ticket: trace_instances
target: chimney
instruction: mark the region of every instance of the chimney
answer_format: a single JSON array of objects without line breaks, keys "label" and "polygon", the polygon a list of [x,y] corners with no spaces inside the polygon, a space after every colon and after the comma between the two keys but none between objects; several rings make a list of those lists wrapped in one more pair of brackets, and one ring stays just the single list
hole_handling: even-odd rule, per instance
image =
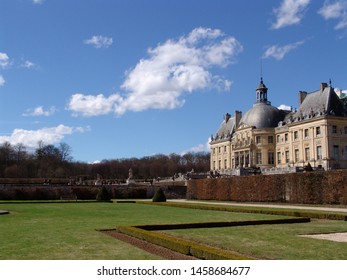
[{"label": "chimney", "polygon": [[307,96],[307,92],[305,91],[299,91],[299,95],[298,93],[299,99],[299,106],[300,106],[306,97]]},{"label": "chimney", "polygon": [[231,116],[229,113],[226,113],[226,115],[224,117],[225,122],[227,123]]},{"label": "chimney", "polygon": [[321,83],[320,86],[320,90],[322,93],[327,86],[328,88],[328,84],[326,83]]},{"label": "chimney", "polygon": [[242,112],[240,111],[235,111],[235,127],[238,127],[241,119],[242,117]]}]

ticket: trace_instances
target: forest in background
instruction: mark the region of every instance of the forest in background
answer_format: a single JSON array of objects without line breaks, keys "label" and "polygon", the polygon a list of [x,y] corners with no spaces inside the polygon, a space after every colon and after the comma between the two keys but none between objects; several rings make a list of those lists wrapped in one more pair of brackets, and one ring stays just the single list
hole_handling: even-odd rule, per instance
[{"label": "forest in background", "polygon": [[36,150],[30,151],[22,144],[15,145],[5,142],[0,147],[0,177],[5,178],[71,178],[81,176],[91,179],[99,177],[110,179],[124,180],[128,178],[130,168],[131,168],[135,179],[151,179],[161,177],[171,177],[178,173],[185,174],[193,170],[196,172],[208,172],[210,167],[210,154],[205,152],[195,153],[188,153],[181,155],[173,153],[168,155],[160,154],[138,158],[132,158],[112,159],[104,160],[98,163],[90,163],[75,161],[71,155],[72,151],[71,147],[65,143],[60,143],[56,146],[52,145],[47,145],[40,141]]}]

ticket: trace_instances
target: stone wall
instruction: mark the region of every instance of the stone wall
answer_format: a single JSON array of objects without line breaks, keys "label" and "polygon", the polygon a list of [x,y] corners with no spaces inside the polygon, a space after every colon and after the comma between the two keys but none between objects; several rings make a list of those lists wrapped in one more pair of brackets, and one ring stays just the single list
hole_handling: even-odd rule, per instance
[{"label": "stone wall", "polygon": [[241,176],[226,178],[211,179],[189,180],[187,188],[187,199],[210,200],[218,200],[248,202],[283,202],[294,203],[317,204],[347,204],[347,170],[339,170],[335,171],[313,172],[276,175]]}]

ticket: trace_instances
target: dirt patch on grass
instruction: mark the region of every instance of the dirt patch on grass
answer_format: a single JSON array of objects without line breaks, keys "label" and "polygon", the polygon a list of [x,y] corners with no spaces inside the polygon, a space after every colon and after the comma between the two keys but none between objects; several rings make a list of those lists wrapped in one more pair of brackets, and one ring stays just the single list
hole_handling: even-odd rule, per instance
[{"label": "dirt patch on grass", "polygon": [[325,240],[333,241],[338,242],[346,242],[347,244],[347,232],[343,232],[345,233],[339,233],[321,234],[304,235],[300,235],[300,236],[305,237],[318,239]]},{"label": "dirt patch on grass", "polygon": [[125,234],[121,233],[116,230],[106,230],[104,231],[100,231],[117,239],[130,244],[143,250],[150,253],[169,260],[195,260],[196,258],[170,250],[166,248],[150,243],[146,241],[135,238]]}]

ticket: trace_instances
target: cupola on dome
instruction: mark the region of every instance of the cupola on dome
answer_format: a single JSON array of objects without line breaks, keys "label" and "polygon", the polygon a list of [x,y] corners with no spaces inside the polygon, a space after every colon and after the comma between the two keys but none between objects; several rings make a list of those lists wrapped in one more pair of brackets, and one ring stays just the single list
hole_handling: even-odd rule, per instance
[{"label": "cupola on dome", "polygon": [[269,128],[276,127],[280,121],[282,121],[284,117],[281,111],[277,108],[271,105],[271,104],[267,99],[267,91],[268,89],[263,82],[262,77],[260,83],[256,91],[256,101],[251,109],[247,111],[240,121],[241,126],[243,124],[249,126],[253,126],[259,129],[262,128]]}]

